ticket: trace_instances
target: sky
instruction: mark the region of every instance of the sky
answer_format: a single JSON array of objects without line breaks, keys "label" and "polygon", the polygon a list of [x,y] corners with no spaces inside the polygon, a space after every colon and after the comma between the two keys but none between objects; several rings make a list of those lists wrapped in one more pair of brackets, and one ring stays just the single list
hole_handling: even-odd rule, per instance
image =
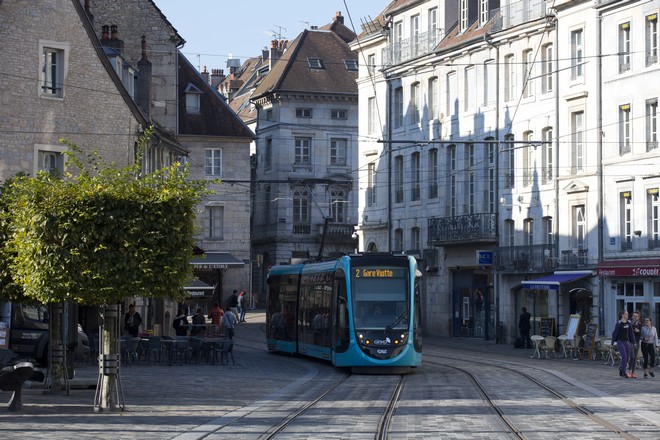
[{"label": "sky", "polygon": [[270,46],[270,41],[280,34],[283,39],[292,40],[301,32],[310,26],[321,26],[331,23],[337,11],[341,11],[346,26],[359,34],[362,22],[376,17],[388,4],[390,0],[281,0],[277,1],[255,0],[153,0],[186,42],[181,51],[196,68],[226,69],[226,62],[229,55],[244,62],[247,58],[260,55],[263,48]]}]

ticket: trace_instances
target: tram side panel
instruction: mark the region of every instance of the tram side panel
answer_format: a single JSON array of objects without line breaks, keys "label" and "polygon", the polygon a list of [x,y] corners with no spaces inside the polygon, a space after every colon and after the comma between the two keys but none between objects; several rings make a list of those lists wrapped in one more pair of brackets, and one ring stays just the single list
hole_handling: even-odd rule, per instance
[{"label": "tram side panel", "polygon": [[331,340],[330,335],[332,287],[334,272],[330,267],[319,271],[313,271],[303,270],[300,286],[300,301],[298,311],[298,350],[301,354],[331,361]]},{"label": "tram side panel", "polygon": [[294,265],[282,270],[276,270],[270,274],[268,281],[269,286],[267,304],[266,328],[267,336],[267,346],[269,350],[291,353],[297,353],[295,318],[297,314],[298,294],[301,266]]}]

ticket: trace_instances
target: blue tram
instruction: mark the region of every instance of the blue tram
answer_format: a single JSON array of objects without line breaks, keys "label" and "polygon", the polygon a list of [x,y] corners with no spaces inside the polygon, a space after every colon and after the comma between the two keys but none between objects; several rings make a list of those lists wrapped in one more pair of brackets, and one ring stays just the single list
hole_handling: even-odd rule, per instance
[{"label": "blue tram", "polygon": [[267,321],[267,345],[269,350],[306,355],[331,361],[333,365],[367,371],[373,367],[390,367],[397,369],[421,366],[422,359],[422,336],[420,287],[418,281],[421,274],[413,257],[404,255],[378,254],[361,254],[340,257],[338,260],[291,265],[272,266],[268,278]]}]

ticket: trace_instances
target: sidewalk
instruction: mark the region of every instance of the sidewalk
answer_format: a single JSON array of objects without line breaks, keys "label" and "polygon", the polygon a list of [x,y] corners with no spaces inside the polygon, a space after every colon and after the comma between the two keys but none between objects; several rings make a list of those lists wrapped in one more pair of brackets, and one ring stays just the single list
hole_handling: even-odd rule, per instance
[{"label": "sidewalk", "polygon": [[[58,394],[44,395],[41,383],[23,390],[24,411],[10,414],[5,408],[11,393],[0,392],[0,438],[22,439],[45,438],[56,440],[107,438],[137,440],[185,438],[203,438],[199,432],[194,436],[192,430],[212,426],[238,414],[245,408],[272,397],[277,391],[315,370],[332,369],[330,364],[270,353],[265,349],[263,327],[265,315],[262,311],[253,311],[246,316],[248,322],[238,325],[235,349],[236,365],[209,365],[205,363],[169,366],[144,364],[122,367],[121,376],[127,411],[95,413],[93,406],[95,390],[88,386],[97,384],[98,368],[94,366],[77,367],[70,397]],[[513,362],[540,369],[540,374],[547,373],[627,410],[654,400],[660,387],[660,377],[655,380],[619,378],[616,366],[607,366],[601,361],[562,359],[530,359],[532,349],[514,349],[512,344],[500,344],[475,338],[450,338],[430,335],[424,337],[425,351],[430,354],[447,355],[456,359],[478,356],[489,362]],[[660,426],[660,417],[654,410],[647,418]]]}]

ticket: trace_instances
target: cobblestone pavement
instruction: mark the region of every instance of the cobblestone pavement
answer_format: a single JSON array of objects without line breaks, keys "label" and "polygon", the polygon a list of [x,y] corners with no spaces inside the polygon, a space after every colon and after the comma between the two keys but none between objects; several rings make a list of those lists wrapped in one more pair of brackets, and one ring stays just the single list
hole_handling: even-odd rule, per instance
[{"label": "cobblestone pavement", "polygon": [[[236,365],[209,365],[205,363],[169,366],[145,364],[123,367],[121,372],[126,408],[123,412],[94,412],[93,405],[98,369],[92,366],[78,366],[69,397],[59,394],[43,394],[41,384],[33,384],[23,390],[23,411],[13,414],[0,406],[0,439],[23,439],[46,438],[54,440],[65,439],[180,439],[223,438],[213,434],[216,428],[238,420],[253,408],[269,408],[286,389],[319,373],[326,374],[334,370],[329,364],[265,352],[263,340],[264,313],[252,312],[247,315],[247,322],[238,326],[234,352]],[[640,438],[660,438],[660,374],[654,379],[621,379],[615,366],[605,365],[603,361],[585,361],[566,359],[530,359],[531,350],[518,350],[509,345],[501,345],[478,339],[425,337],[425,351],[430,357],[441,356],[479,368],[475,360],[521,368],[558,386],[579,391],[577,398],[594,408],[603,408],[603,413],[617,415],[616,419],[624,419],[627,411],[648,423],[648,436],[639,434]],[[456,438],[471,438],[470,430],[481,424],[481,438],[488,432],[482,421],[467,416],[456,418],[452,431]],[[257,438],[260,434],[246,429],[232,438]],[[607,434],[595,431],[590,438],[609,438]],[[0,392],[0,401],[8,402],[11,393]],[[459,375],[446,374],[448,380],[465,380]],[[526,405],[518,392],[516,404]],[[448,390],[462,384],[448,383]],[[411,435],[415,427],[409,425],[407,434]],[[562,430],[554,430],[555,438]]]}]

